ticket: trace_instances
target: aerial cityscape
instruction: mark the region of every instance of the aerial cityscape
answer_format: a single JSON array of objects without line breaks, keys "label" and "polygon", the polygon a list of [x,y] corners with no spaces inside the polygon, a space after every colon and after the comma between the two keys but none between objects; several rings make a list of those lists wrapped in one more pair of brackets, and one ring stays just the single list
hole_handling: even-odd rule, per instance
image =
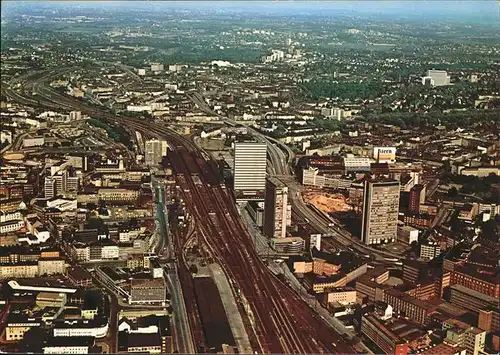
[{"label": "aerial cityscape", "polygon": [[500,11],[499,1],[275,1],[150,1],[5,1],[1,2],[0,193],[0,353],[57,354],[125,353],[486,355],[500,352]]}]

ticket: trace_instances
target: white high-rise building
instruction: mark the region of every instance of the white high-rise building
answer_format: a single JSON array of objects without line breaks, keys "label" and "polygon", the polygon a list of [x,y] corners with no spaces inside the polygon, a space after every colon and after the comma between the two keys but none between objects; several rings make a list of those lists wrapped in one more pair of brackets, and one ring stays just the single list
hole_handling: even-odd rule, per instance
[{"label": "white high-rise building", "polygon": [[275,178],[272,177],[267,180],[264,210],[264,221],[263,225],[264,229],[264,234],[270,238],[285,238],[287,227],[291,225],[291,206],[288,200],[288,187],[283,184],[283,182]]},{"label": "white high-rise building", "polygon": [[263,195],[266,185],[267,146],[266,142],[246,141],[242,141],[238,142],[235,142],[234,163],[234,188],[238,195],[255,195],[259,194]]},{"label": "white high-rise building", "polygon": [[163,157],[167,155],[168,145],[166,141],[154,139],[153,140],[149,140],[145,142],[145,162],[147,165],[154,166],[160,163]]},{"label": "white high-rise building", "polygon": [[422,78],[422,84],[424,85],[429,84],[432,86],[441,86],[450,85],[450,77],[446,71],[442,70],[428,70],[427,76],[423,77]]}]

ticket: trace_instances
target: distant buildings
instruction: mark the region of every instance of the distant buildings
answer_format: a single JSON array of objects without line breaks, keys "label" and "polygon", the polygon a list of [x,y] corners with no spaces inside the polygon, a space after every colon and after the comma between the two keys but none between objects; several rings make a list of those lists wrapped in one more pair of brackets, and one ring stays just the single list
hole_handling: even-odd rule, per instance
[{"label": "distant buildings", "polygon": [[266,185],[267,150],[267,144],[262,142],[248,141],[235,141],[234,164],[234,189],[238,195],[248,196],[263,195]]},{"label": "distant buildings", "polygon": [[428,70],[427,75],[427,76],[422,77],[422,85],[441,86],[450,85],[450,77],[445,70]]},{"label": "distant buildings", "polygon": [[264,234],[270,238],[285,238],[286,236],[287,227],[291,225],[291,206],[288,200],[288,187],[278,179],[274,178],[268,178],[266,186],[264,214]]},{"label": "distant buildings", "polygon": [[384,181],[366,180],[364,183],[364,196],[362,220],[362,239],[364,243],[368,245],[395,242],[397,235],[398,216],[399,206],[400,185],[399,181]]},{"label": "distant buildings", "polygon": [[129,304],[164,304],[166,301],[166,285],[162,276],[161,278],[145,279],[132,279],[130,287],[130,293]]},{"label": "distant buildings", "polygon": [[150,166],[154,166],[161,162],[163,157],[167,155],[168,145],[166,141],[153,139],[154,140],[149,140],[145,142],[145,163]]},{"label": "distant buildings", "polygon": [[274,62],[281,61],[284,59],[285,55],[283,51],[279,50],[272,50],[271,54],[267,56],[262,57],[262,62],[265,63],[269,63]]}]

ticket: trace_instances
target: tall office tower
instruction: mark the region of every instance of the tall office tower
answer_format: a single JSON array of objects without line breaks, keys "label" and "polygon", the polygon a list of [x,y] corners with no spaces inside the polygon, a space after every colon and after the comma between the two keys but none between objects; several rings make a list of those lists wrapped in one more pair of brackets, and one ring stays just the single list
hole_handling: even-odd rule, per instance
[{"label": "tall office tower", "polygon": [[422,85],[441,86],[450,85],[450,81],[451,79],[447,72],[443,70],[428,70],[427,76],[423,77],[422,78]]},{"label": "tall office tower", "polygon": [[366,180],[364,184],[363,209],[362,218],[362,240],[366,245],[394,242],[397,236],[397,230],[400,190],[400,185],[399,181],[375,180]]},{"label": "tall office tower", "polygon": [[78,176],[71,176],[67,170],[57,172],[53,175],[45,177],[44,184],[45,198],[51,198],[60,194],[63,194],[67,192],[78,192]]},{"label": "tall office tower", "polygon": [[246,141],[235,141],[234,164],[234,189],[238,197],[239,196],[248,196],[263,195],[266,185],[267,146],[266,142]]},{"label": "tall office tower", "polygon": [[409,211],[413,213],[419,213],[420,211],[420,205],[424,203],[425,203],[425,199],[426,189],[424,185],[420,184],[416,184],[411,188],[409,196]]},{"label": "tall office tower", "polygon": [[45,198],[53,198],[56,194],[56,182],[52,177],[46,176],[44,180],[44,194]]},{"label": "tall office tower", "polygon": [[145,163],[150,166],[158,165],[162,160],[163,157],[167,155],[168,146],[167,142],[162,140],[153,139],[145,142]]},{"label": "tall office tower", "polygon": [[288,201],[288,188],[278,179],[272,177],[267,180],[266,186],[264,210],[264,225],[263,223],[264,234],[270,238],[285,238],[287,226],[291,226],[291,206]]}]

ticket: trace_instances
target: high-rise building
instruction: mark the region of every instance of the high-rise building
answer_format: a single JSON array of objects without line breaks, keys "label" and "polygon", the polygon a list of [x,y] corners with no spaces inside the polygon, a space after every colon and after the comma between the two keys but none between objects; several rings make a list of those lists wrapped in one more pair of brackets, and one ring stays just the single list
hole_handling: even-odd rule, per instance
[{"label": "high-rise building", "polygon": [[163,157],[167,155],[168,146],[167,142],[162,140],[153,139],[145,142],[145,164],[152,166],[156,165],[161,162]]},{"label": "high-rise building", "polygon": [[235,142],[234,163],[234,189],[239,196],[263,195],[265,190],[266,184],[267,149],[267,144],[264,142],[248,141],[240,141]]},{"label": "high-rise building", "polygon": [[367,180],[364,183],[363,211],[362,216],[362,239],[366,245],[394,242],[397,237],[397,228],[399,207],[400,187],[399,181]]},{"label": "high-rise building", "polygon": [[45,198],[52,198],[55,196],[56,192],[56,185],[55,181],[52,177],[48,176],[46,176],[44,182],[44,194]]},{"label": "high-rise building", "polygon": [[426,189],[424,185],[420,184],[416,184],[411,188],[409,196],[409,211],[413,213],[419,213],[420,209],[420,205],[425,203],[425,199]]},{"label": "high-rise building", "polygon": [[446,71],[442,70],[428,70],[427,76],[422,77],[422,85],[441,86],[450,85],[450,77]]},{"label": "high-rise building", "polygon": [[78,177],[74,176],[70,176],[68,170],[58,171],[58,172],[51,176],[46,176],[44,182],[45,198],[51,198],[57,195],[62,194],[66,192],[78,192]]},{"label": "high-rise building", "polygon": [[264,212],[264,234],[270,238],[286,238],[286,229],[291,223],[291,206],[288,200],[288,187],[285,186],[283,182],[276,178],[270,177],[267,181],[266,186]]}]

